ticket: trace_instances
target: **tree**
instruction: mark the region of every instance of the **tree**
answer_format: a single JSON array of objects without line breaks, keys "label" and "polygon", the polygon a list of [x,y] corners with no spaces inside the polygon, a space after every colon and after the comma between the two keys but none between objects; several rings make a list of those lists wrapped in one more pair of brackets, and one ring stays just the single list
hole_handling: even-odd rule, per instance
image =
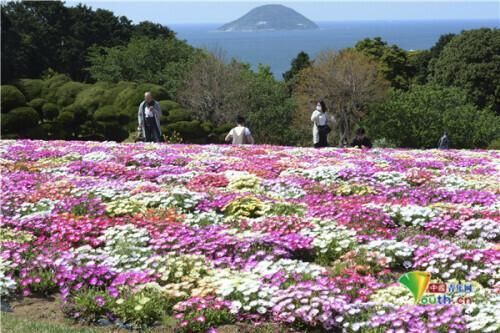
[{"label": "tree", "polygon": [[98,81],[115,82],[124,81],[153,83],[163,85],[168,89],[172,97],[175,93],[179,82],[182,76],[188,69],[195,54],[195,50],[184,42],[173,38],[158,38],[154,39],[143,37],[138,37],[132,39],[126,46],[108,47],[94,47],[90,49],[88,59],[90,63],[89,71],[93,79]]},{"label": "tree", "polygon": [[367,116],[363,121],[373,139],[385,138],[401,147],[416,148],[435,148],[440,135],[446,130],[454,148],[467,148],[484,147],[500,134],[500,126],[499,119],[491,111],[486,109],[482,110],[467,102],[464,92],[457,88],[448,88],[435,85],[425,85],[421,86],[415,85],[408,92],[398,91],[393,91],[391,98],[385,102],[371,105]]},{"label": "tree", "polygon": [[465,31],[454,37],[446,45],[435,62],[432,63],[433,82],[446,86],[452,86],[462,88],[466,93],[469,100],[481,108],[486,107],[490,108],[498,114],[500,114],[500,29],[483,29]]},{"label": "tree", "polygon": [[407,52],[396,45],[389,45],[379,37],[371,39],[367,38],[359,42],[355,45],[355,49],[363,53],[380,64],[380,69],[386,79],[390,82],[392,87],[399,89],[409,89],[411,74],[412,70],[408,58]]},{"label": "tree", "polygon": [[309,55],[306,52],[302,51],[298,53],[298,55],[293,59],[292,59],[290,71],[289,69],[287,72],[283,73],[283,79],[287,82],[292,82],[295,77],[301,70],[310,66],[311,66],[311,63]]},{"label": "tree", "polygon": [[412,51],[408,52],[408,58],[412,72],[413,82],[417,84],[427,84],[432,76],[432,70],[433,64],[439,57],[441,53],[444,48],[455,35],[456,34],[449,34],[441,35],[435,45],[429,50],[424,50]]},{"label": "tree", "polygon": [[269,66],[264,66],[260,65],[256,73],[252,73],[250,80],[248,103],[249,110],[247,116],[247,121],[254,135],[256,142],[270,144],[281,144],[290,145],[295,142],[295,137],[294,132],[291,126],[296,107],[294,102],[289,96],[289,92],[286,83],[276,80],[270,70]]},{"label": "tree", "polygon": [[143,21],[133,27],[133,37],[145,37],[153,39],[161,37],[166,38],[175,38],[175,33],[167,27],[157,23],[153,23],[149,21]]},{"label": "tree", "polygon": [[349,140],[352,136],[352,131],[355,124],[359,122],[365,110],[366,105],[373,102],[383,100],[386,94],[389,84],[382,76],[377,65],[365,55],[352,49],[348,49],[337,53],[330,51],[320,54],[315,60],[312,66],[303,70],[299,75],[297,88],[295,92],[299,104],[299,108],[295,118],[295,125],[300,131],[304,137],[310,137],[311,124],[310,115],[317,100],[324,100],[327,105],[328,111],[335,116],[336,121],[335,128],[340,143],[344,139]]},{"label": "tree", "polygon": [[94,10],[90,7],[80,4],[73,7],[66,7],[62,1],[12,1],[1,3],[2,47],[2,82],[12,82],[20,78],[39,78],[47,69],[51,68],[57,72],[67,74],[74,80],[87,81],[91,79],[86,69],[90,65],[87,58],[87,50],[92,46],[111,48],[118,46],[126,46],[132,37],[159,38],[175,39],[175,34],[168,28],[147,21],[134,25],[125,16],[117,17],[110,11],[100,9]]},{"label": "tree", "polygon": [[226,63],[223,55],[220,51],[212,53],[206,53],[198,57],[191,69],[185,76],[180,90],[178,94],[178,99],[181,105],[198,119],[217,125],[230,122],[234,122],[237,114],[246,114],[247,106],[248,82],[244,74],[248,71],[248,67],[235,61]]}]

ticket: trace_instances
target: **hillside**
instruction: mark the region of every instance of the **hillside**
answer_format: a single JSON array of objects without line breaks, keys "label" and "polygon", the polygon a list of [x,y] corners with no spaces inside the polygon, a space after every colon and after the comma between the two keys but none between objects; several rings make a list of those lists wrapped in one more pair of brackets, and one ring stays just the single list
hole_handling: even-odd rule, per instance
[{"label": "hillside", "polygon": [[242,17],[236,20],[221,26],[218,30],[227,32],[234,31],[264,31],[287,30],[307,30],[318,29],[318,26],[313,22],[294,10],[282,5],[264,5],[253,9]]}]

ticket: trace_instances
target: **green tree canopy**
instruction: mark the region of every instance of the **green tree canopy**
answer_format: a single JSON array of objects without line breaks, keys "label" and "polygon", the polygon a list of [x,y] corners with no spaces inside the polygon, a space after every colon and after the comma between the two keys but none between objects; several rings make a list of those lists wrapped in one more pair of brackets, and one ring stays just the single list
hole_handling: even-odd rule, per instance
[{"label": "green tree canopy", "polygon": [[174,38],[160,38],[152,39],[144,37],[138,37],[131,40],[126,46],[110,47],[95,47],[90,49],[88,58],[90,63],[89,72],[95,80],[111,82],[128,81],[141,83],[144,82],[163,85],[170,90],[171,95],[175,93],[179,79],[187,69],[195,52],[193,48],[185,43]]},{"label": "green tree canopy", "polygon": [[412,69],[409,61],[407,52],[396,45],[389,45],[379,37],[371,39],[367,38],[359,42],[355,45],[355,49],[363,53],[380,64],[380,69],[386,79],[390,82],[392,87],[399,89],[407,89],[410,85]]},{"label": "green tree canopy", "polygon": [[86,69],[89,65],[87,58],[87,50],[92,46],[99,46],[111,48],[117,46],[126,46],[132,37],[163,38],[175,39],[175,34],[167,27],[147,21],[134,25],[130,20],[123,16],[115,16],[111,11],[100,9],[94,10],[88,6],[80,4],[70,7],[59,1],[13,1],[1,3],[2,52],[1,56],[2,68],[2,83],[11,82],[20,78],[38,78],[49,68],[68,75],[73,79],[79,81],[89,81],[90,77]]},{"label": "green tree canopy", "polygon": [[302,51],[298,53],[298,55],[294,58],[293,58],[291,63],[291,67],[287,72],[283,73],[283,79],[287,82],[288,82],[292,81],[295,76],[303,69],[308,67],[311,65],[311,61],[309,56],[306,52]]},{"label": "green tree canopy", "polygon": [[447,86],[453,86],[461,88],[465,91],[470,101],[481,108],[486,107],[490,108],[500,115],[500,29],[492,29],[484,28],[474,30],[464,31],[450,40],[443,49],[436,61],[432,63],[433,82]]},{"label": "green tree canopy", "polygon": [[367,116],[364,120],[364,124],[373,138],[378,139],[385,138],[399,146],[413,148],[435,148],[440,137],[445,130],[448,134],[453,148],[464,148],[485,147],[492,140],[499,135],[500,126],[499,119],[493,112],[487,109],[482,110],[467,102],[464,92],[457,88],[448,88],[435,85],[415,85],[408,92],[394,91],[390,99],[386,102],[372,105]]}]

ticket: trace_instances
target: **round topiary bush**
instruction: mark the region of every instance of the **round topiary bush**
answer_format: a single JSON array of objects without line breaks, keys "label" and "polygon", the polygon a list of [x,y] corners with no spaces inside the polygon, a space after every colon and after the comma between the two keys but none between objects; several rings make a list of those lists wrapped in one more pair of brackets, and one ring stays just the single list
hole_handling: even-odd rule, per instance
[{"label": "round topiary bush", "polygon": [[174,123],[182,121],[188,121],[192,120],[190,115],[187,111],[180,109],[173,109],[168,112],[168,116],[166,118],[167,122],[170,123]]},{"label": "round topiary bush", "polygon": [[166,100],[170,98],[170,97],[167,90],[163,87],[159,85],[144,83],[146,84],[140,84],[137,88],[140,92],[143,99],[143,97],[145,92],[147,91],[151,92],[151,93],[153,97],[156,101]]},{"label": "round topiary bush", "polygon": [[44,87],[44,82],[40,79],[21,79],[16,82],[16,85],[26,98],[28,100],[32,100],[41,96],[43,87]]},{"label": "round topiary bush", "polygon": [[168,100],[163,100],[159,101],[160,106],[163,113],[166,114],[171,110],[175,109],[179,109],[180,107],[178,103],[174,101]]},{"label": "round topiary bush", "polygon": [[100,82],[85,88],[76,95],[73,105],[80,108],[85,110],[91,113],[98,109],[100,106],[113,104],[115,97],[113,96],[109,96],[110,84]]},{"label": "round topiary bush", "polygon": [[26,98],[19,89],[14,86],[10,85],[1,85],[1,112],[6,113],[15,108],[26,105]]},{"label": "round topiary bush", "polygon": [[77,95],[89,85],[82,83],[78,82],[70,81],[57,88],[55,95],[57,105],[62,106],[66,106],[72,104],[75,100]]},{"label": "round topiary bush", "polygon": [[42,98],[36,98],[27,103],[31,107],[38,111],[41,116],[43,113],[42,109],[43,105],[47,103],[47,100],[46,100]]},{"label": "round topiary bush", "polygon": [[56,118],[59,114],[59,109],[57,105],[53,103],[47,102],[49,103],[46,103],[42,106],[43,118],[48,120],[52,120]]},{"label": "round topiary bush", "polygon": [[93,116],[94,120],[102,122],[117,122],[122,125],[124,125],[128,123],[130,119],[128,115],[124,113],[119,111],[119,109],[114,106],[110,105],[107,105],[100,108],[95,112]]},{"label": "round topiary bush", "polygon": [[500,138],[498,138],[494,139],[488,146],[488,149],[493,150],[500,150]]},{"label": "round topiary bush", "polygon": [[193,140],[206,138],[208,134],[203,128],[201,123],[197,119],[192,121],[182,121],[170,124],[163,127],[167,133],[173,133],[174,131],[180,134],[184,141],[189,141],[193,142]]},{"label": "round topiary bush", "polygon": [[74,122],[74,113],[68,110],[63,110],[58,116],[55,120],[56,123],[63,128],[67,128],[73,126]]},{"label": "round topiary bush", "polygon": [[144,100],[144,93],[139,90],[134,86],[129,86],[118,93],[113,104],[120,109],[124,109],[132,107],[138,108],[139,104]]},{"label": "round topiary bush", "polygon": [[47,89],[52,89],[57,88],[68,82],[72,81],[71,80],[67,75],[63,74],[57,74],[44,81],[44,88]]},{"label": "round topiary bush", "polygon": [[8,133],[17,133],[24,129],[31,128],[37,126],[40,119],[37,111],[30,107],[19,107],[10,111],[9,113],[2,116],[2,130]]}]

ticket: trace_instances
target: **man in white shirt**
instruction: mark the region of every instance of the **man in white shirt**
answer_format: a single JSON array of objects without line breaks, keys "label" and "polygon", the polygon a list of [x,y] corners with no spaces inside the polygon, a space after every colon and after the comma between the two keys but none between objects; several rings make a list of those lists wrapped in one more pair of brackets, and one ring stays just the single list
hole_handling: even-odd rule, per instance
[{"label": "man in white shirt", "polygon": [[232,141],[232,144],[254,144],[254,140],[252,135],[250,131],[247,127],[244,126],[245,120],[242,116],[238,116],[237,119],[237,126],[230,130],[225,139],[226,142]]},{"label": "man in white shirt", "polygon": [[142,136],[145,142],[160,142],[162,137],[161,132],[160,122],[161,112],[160,104],[152,98],[152,94],[149,92],[145,92],[145,100],[140,104],[138,112],[138,130]]}]

